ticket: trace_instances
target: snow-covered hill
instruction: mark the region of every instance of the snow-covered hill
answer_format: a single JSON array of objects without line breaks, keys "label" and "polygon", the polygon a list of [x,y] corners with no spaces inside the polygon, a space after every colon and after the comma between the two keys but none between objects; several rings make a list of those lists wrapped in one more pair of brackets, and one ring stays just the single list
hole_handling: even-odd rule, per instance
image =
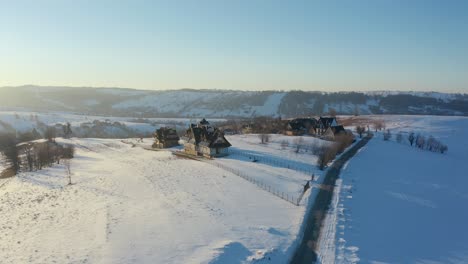
[{"label": "snow-covered hill", "polygon": [[0,88],[0,109],[6,110],[53,111],[63,111],[84,114],[115,116],[172,117],[237,117],[276,116],[291,117],[301,115],[316,115],[329,112],[332,108],[340,114],[424,114],[447,115],[468,115],[468,95],[460,94],[449,94],[433,92],[367,92],[363,93],[353,92],[340,92],[334,93],[291,91],[243,91],[221,90],[195,90],[191,89],[158,91],[148,91],[128,89],[108,88],[57,87],[22,86]]},{"label": "snow-covered hill", "polygon": [[[298,237],[311,190],[307,192],[299,206],[279,198],[258,185],[258,180],[286,195],[297,194],[310,176],[295,170],[232,157],[204,162],[178,158],[169,151],[152,151],[115,139],[57,139],[57,142],[76,145],[76,156],[71,162],[73,185],[67,187],[67,178],[63,164],[35,172],[21,172],[18,176],[0,181],[0,227],[1,231],[0,258],[2,263],[214,263],[286,263],[294,251],[294,244]],[[260,145],[257,135],[229,137],[238,150],[253,151],[282,161],[295,163],[308,160],[302,166],[315,167],[309,160],[311,153],[293,153],[293,148],[279,149],[279,142],[291,137],[276,135],[270,145]],[[256,179],[256,183],[250,182],[224,169],[218,168],[215,161],[242,169]],[[145,146],[152,144],[148,138],[140,145]],[[321,141],[308,136],[306,142]],[[317,172],[315,181],[319,180],[321,175]]]}]

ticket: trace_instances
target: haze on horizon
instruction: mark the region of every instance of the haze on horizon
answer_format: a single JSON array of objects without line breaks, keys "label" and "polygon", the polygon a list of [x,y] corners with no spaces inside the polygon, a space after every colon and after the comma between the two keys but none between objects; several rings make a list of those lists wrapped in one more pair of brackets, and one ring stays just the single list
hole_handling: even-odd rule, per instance
[{"label": "haze on horizon", "polygon": [[170,89],[187,88],[202,89],[291,90],[295,89],[328,91],[405,90],[468,93],[468,3],[464,1],[303,1],[108,1],[21,1],[0,1],[0,86],[14,86],[28,84],[59,86],[124,87],[143,89]]}]

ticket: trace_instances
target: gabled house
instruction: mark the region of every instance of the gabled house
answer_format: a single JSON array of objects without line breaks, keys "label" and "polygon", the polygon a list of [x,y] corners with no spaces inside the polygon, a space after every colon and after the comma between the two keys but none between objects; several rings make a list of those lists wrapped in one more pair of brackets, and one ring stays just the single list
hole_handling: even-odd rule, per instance
[{"label": "gabled house", "polygon": [[210,158],[215,157],[219,157],[228,155],[228,149],[231,145],[225,137],[223,132],[217,128],[210,125],[209,122],[204,119],[197,124],[191,124],[189,129],[186,131],[186,135],[187,141],[184,145],[184,149],[186,153],[193,155],[209,157]]},{"label": "gabled house", "polygon": [[335,136],[336,135],[342,133],[346,133],[346,131],[342,125],[339,125],[331,127],[331,129]]},{"label": "gabled house", "polygon": [[317,120],[314,118],[295,118],[297,119],[290,120],[288,123],[286,131],[286,135],[296,136],[299,135],[310,134],[312,135],[316,133]]},{"label": "gabled house", "polygon": [[177,134],[176,130],[172,128],[162,127],[158,129],[157,129],[155,133],[154,134],[155,141],[153,145],[151,146],[154,148],[168,148],[179,145],[179,137]]},{"label": "gabled house", "polygon": [[337,121],[335,117],[320,117],[317,123],[317,133],[318,135],[322,135],[330,128],[337,127],[338,125]]}]

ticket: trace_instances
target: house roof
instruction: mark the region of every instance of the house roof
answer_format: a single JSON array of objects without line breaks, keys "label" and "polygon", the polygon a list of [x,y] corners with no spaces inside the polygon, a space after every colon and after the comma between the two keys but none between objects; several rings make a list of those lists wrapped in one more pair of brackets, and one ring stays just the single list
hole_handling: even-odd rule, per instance
[{"label": "house roof", "polygon": [[169,140],[179,140],[179,136],[177,134],[176,130],[172,128],[162,127],[158,129],[157,129],[154,136],[160,141]]},{"label": "house roof", "polygon": [[224,136],[224,133],[217,128],[212,127],[207,125],[205,126],[197,126],[192,124],[190,128],[187,131],[187,135],[189,139],[189,142],[197,145],[206,146],[211,148],[222,147],[230,147],[231,145]]},{"label": "house roof", "polygon": [[209,125],[210,124],[204,117],[199,123],[199,124],[204,125]]},{"label": "house roof", "polygon": [[304,130],[308,128],[313,127],[317,124],[317,120],[314,118],[295,118],[297,119],[290,120],[288,123],[289,127],[293,130]]},{"label": "house roof", "polygon": [[318,119],[319,124],[323,126],[324,127],[328,127],[332,126],[333,122],[337,123],[336,122],[336,118],[334,117],[320,117],[319,121]]},{"label": "house roof", "polygon": [[336,134],[343,132],[346,132],[343,126],[341,125],[337,126],[332,127],[332,129],[335,135]]}]

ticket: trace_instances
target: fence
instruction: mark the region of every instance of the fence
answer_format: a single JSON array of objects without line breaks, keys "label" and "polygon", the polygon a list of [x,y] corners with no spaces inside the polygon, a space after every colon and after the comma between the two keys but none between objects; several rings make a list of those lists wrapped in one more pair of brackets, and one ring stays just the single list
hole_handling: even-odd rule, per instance
[{"label": "fence", "polygon": [[[268,185],[263,182],[251,177],[244,173],[240,171],[215,162],[210,163],[222,169],[230,172],[256,185],[262,189],[269,192],[274,195],[297,206],[299,206],[301,200],[304,194],[307,190],[309,187],[304,187],[304,191],[298,196],[291,195],[282,191],[280,191]],[[309,182],[305,185],[309,186]]]},{"label": "fence", "polygon": [[306,174],[312,176],[314,176],[314,171],[312,170],[307,169],[302,166],[298,165],[296,165],[277,159],[265,157],[237,150],[231,150],[230,148],[229,153],[232,154],[237,155],[249,158],[253,161],[257,161],[263,163],[273,165],[279,167],[295,170]]}]

